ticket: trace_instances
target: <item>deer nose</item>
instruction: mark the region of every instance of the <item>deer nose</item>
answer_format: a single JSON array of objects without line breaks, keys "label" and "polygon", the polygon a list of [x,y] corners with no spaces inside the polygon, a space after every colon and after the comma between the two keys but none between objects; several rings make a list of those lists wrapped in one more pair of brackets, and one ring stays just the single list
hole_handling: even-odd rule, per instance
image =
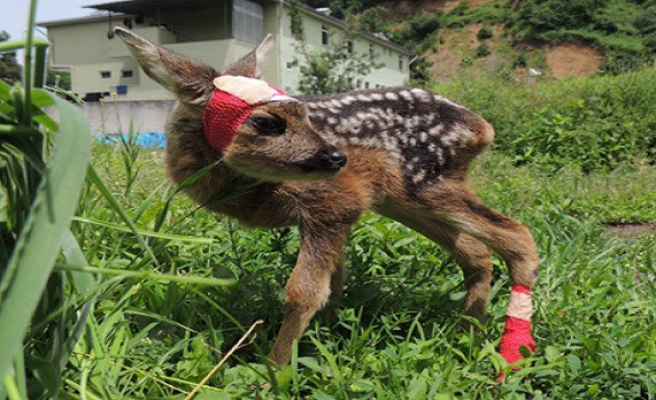
[{"label": "deer nose", "polygon": [[322,152],[321,157],[320,155],[321,160],[325,163],[327,168],[333,170],[338,170],[346,165],[347,160],[346,156],[342,151],[336,150],[329,150]]}]

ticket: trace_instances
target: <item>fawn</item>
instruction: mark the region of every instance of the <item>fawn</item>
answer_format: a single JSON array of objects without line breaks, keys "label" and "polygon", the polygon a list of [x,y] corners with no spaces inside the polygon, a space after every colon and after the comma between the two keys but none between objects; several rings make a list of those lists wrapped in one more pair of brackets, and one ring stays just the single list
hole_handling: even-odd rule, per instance
[{"label": "fawn", "polygon": [[[153,44],[127,30],[117,27],[114,32],[123,39],[147,75],[175,94],[179,102],[167,125],[166,165],[171,178],[178,184],[220,159],[220,163],[185,189],[192,199],[214,212],[231,216],[247,226],[271,228],[298,225],[301,239],[297,263],[286,285],[287,314],[269,356],[279,366],[290,362],[292,343],[300,338],[314,314],[326,304],[330,293],[341,296],[345,278],[342,251],[351,227],[366,209],[401,222],[452,252],[463,271],[466,291],[465,313],[481,318],[485,311],[492,278],[492,251],[498,253],[508,266],[512,287],[500,352],[509,364],[521,359],[520,346],[536,349],[531,334],[531,287],[537,278],[539,259],[533,239],[527,227],[485,206],[470,190],[465,179],[473,158],[489,146],[494,136],[493,128],[478,114],[424,89],[388,88],[327,96],[288,96],[258,79],[274,42],[270,36],[241,60],[221,72]],[[223,201],[211,201],[225,192],[233,195]]]}]

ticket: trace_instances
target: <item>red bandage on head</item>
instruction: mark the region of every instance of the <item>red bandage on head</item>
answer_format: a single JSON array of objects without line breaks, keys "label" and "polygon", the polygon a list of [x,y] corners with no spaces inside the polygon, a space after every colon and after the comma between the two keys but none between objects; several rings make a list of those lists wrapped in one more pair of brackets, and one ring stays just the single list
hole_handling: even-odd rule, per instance
[{"label": "red bandage on head", "polygon": [[214,79],[215,90],[203,114],[204,132],[209,144],[215,149],[222,153],[232,141],[236,135],[238,130],[254,110],[264,102],[271,101],[294,100],[286,96],[285,92],[268,84],[264,81],[240,76],[222,76]]}]

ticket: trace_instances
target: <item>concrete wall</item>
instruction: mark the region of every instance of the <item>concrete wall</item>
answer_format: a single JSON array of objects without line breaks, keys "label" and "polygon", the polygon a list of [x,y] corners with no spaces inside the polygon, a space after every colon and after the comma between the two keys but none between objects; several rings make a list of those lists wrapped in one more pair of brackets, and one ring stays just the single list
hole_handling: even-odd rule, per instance
[{"label": "concrete wall", "polygon": [[176,102],[171,100],[165,100],[163,101],[117,102],[111,102],[107,101],[87,103],[81,108],[90,126],[94,136],[104,133],[153,132],[164,132],[167,119],[174,107]]}]

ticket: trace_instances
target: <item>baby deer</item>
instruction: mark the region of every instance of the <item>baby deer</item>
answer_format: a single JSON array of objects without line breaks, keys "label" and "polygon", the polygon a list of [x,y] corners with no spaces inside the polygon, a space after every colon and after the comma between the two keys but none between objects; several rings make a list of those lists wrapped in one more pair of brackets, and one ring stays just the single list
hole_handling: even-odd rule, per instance
[{"label": "baby deer", "polygon": [[[525,226],[485,206],[470,190],[465,179],[472,160],[493,141],[494,130],[486,121],[468,109],[423,89],[389,88],[315,97],[300,96],[290,97],[258,79],[274,42],[270,36],[240,61],[221,72],[150,43],[127,30],[117,27],[115,33],[123,39],[147,75],[175,94],[179,101],[167,124],[166,162],[170,176],[178,185],[202,169],[223,160],[186,189],[190,197],[210,210],[230,216],[249,226],[271,228],[298,225],[301,239],[297,262],[285,289],[288,312],[269,356],[279,366],[290,362],[292,342],[300,338],[314,314],[325,305],[331,293],[341,296],[344,282],[343,248],[351,227],[367,209],[398,221],[450,250],[463,270],[466,291],[465,312],[479,318],[485,312],[492,276],[492,250],[506,261],[513,286],[500,351],[510,364],[522,358],[518,348],[525,345],[533,352],[535,345],[531,336],[531,287],[537,279],[539,261],[533,238]],[[211,201],[221,195],[231,194],[225,201]]]}]

